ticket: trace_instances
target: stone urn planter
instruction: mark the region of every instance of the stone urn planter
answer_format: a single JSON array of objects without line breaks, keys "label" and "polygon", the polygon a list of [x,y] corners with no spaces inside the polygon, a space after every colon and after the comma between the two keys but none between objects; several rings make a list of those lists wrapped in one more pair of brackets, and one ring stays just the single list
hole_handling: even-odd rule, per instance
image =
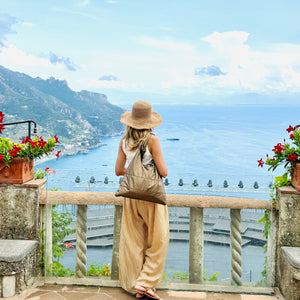
[{"label": "stone urn planter", "polygon": [[0,162],[0,183],[8,183],[21,184],[33,179],[34,177],[33,169],[34,165],[34,161],[32,160],[30,161],[29,162],[27,158],[15,158],[10,164],[9,168],[3,163],[5,162]]},{"label": "stone urn planter", "polygon": [[295,189],[300,190],[300,163],[296,163],[298,164],[293,165],[291,169],[291,183],[294,187]]}]

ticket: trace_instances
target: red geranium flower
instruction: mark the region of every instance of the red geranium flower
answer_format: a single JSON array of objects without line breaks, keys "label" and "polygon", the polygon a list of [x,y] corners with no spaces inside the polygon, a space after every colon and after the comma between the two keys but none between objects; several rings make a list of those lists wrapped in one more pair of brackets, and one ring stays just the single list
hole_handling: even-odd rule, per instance
[{"label": "red geranium flower", "polygon": [[292,132],[290,135],[290,139],[293,140],[294,138],[294,134]]},{"label": "red geranium flower", "polygon": [[9,152],[12,157],[16,157],[18,154],[16,151],[12,150]]},{"label": "red geranium flower", "polygon": [[43,148],[43,146],[44,148],[47,142],[45,141],[41,138],[38,142],[38,146]]},{"label": "red geranium flower", "polygon": [[52,174],[56,174],[56,171],[54,169],[52,170],[48,167],[45,168],[45,173],[46,171],[49,175]]},{"label": "red geranium flower", "polygon": [[54,135],[55,143],[59,143],[59,141],[56,134]]},{"label": "red geranium flower", "polygon": [[33,148],[38,145],[38,142],[36,142],[30,141],[32,148]]},{"label": "red geranium flower", "polygon": [[67,248],[73,247],[72,243],[70,243],[66,242],[65,245],[66,249]]},{"label": "red geranium flower", "polygon": [[25,140],[25,138],[22,139],[22,144],[25,144],[29,142],[30,143],[32,141],[30,137],[28,135]]},{"label": "red geranium flower", "polygon": [[298,157],[299,156],[290,153],[288,159],[291,161],[295,162],[295,161]]},{"label": "red geranium flower", "polygon": [[263,167],[264,163],[264,160],[263,162],[262,157],[259,161],[258,159],[258,166],[259,166]]},{"label": "red geranium flower", "polygon": [[4,122],[3,121],[4,115],[2,112],[2,111],[0,111],[0,123]]},{"label": "red geranium flower", "polygon": [[280,143],[278,143],[275,147],[274,145],[274,149],[271,150],[273,151],[277,154],[282,152],[283,150],[283,145]]},{"label": "red geranium flower", "polygon": [[4,125],[0,125],[0,133],[2,133],[2,129],[3,131],[5,129]]},{"label": "red geranium flower", "polygon": [[290,124],[289,127],[285,130],[289,133],[291,132],[294,131],[294,126],[293,128]]},{"label": "red geranium flower", "polygon": [[9,152],[12,157],[17,157],[18,153],[20,152],[21,148],[15,145],[14,145],[12,150],[9,151],[11,152]]},{"label": "red geranium flower", "polygon": [[3,157],[1,153],[0,156],[0,160],[3,160]]},{"label": "red geranium flower", "polygon": [[55,155],[57,158],[58,159],[60,155],[61,151],[60,149]]}]

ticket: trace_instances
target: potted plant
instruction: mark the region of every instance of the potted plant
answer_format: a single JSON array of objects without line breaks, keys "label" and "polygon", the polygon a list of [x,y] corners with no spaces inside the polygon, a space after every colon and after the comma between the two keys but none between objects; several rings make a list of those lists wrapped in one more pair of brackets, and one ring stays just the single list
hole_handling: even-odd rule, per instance
[{"label": "potted plant", "polygon": [[262,166],[265,164],[269,166],[268,170],[274,171],[279,165],[283,165],[286,170],[288,174],[291,174],[291,184],[298,190],[300,190],[300,133],[299,129],[300,125],[294,127],[290,125],[286,130],[289,134],[289,143],[284,139],[283,144],[279,143],[273,147],[272,152],[273,150],[274,154],[271,158],[267,155],[265,163],[262,158],[258,161],[258,166],[264,167]]},{"label": "potted plant", "polygon": [[[54,137],[50,137],[48,140],[44,140],[42,137],[36,136],[32,139],[29,137],[23,138],[22,143],[17,143],[13,142],[10,138],[4,138],[0,137],[0,183],[23,183],[30,180],[34,178],[33,167],[33,163],[34,159],[43,157],[52,153],[56,144],[59,143],[57,136],[55,135]],[[0,133],[5,129],[3,125],[2,126],[4,114],[0,111]],[[61,151],[58,151],[55,155],[59,157]]]}]

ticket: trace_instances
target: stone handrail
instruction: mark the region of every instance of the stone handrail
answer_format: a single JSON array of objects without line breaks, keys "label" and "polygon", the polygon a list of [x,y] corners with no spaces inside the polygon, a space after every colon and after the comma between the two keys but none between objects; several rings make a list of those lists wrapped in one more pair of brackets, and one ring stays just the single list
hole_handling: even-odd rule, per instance
[{"label": "stone handrail", "polygon": [[[189,241],[190,245],[189,254],[189,279],[190,283],[198,284],[202,283],[203,277],[202,273],[203,267],[203,244],[204,240],[203,225],[203,208],[226,208],[230,209],[231,224],[230,226],[231,260],[231,285],[242,285],[241,256],[241,222],[240,209],[263,209],[272,210],[272,205],[270,201],[255,199],[226,197],[212,196],[168,194],[167,199],[168,206],[173,207],[190,207],[190,234]],[[53,204],[74,205],[78,205],[77,214],[77,223],[76,230],[77,234],[76,251],[76,277],[80,278],[84,278],[86,271],[86,251],[87,209],[88,205],[115,205],[115,211],[113,249],[112,266],[112,273],[111,278],[117,281],[119,272],[118,268],[119,252],[119,239],[121,226],[122,208],[123,198],[117,197],[111,192],[80,192],[58,191],[42,191],[39,203],[44,207],[47,216],[46,230],[46,264],[50,264],[52,260],[51,237],[50,225],[51,219],[49,215]]]},{"label": "stone handrail", "polygon": [[[183,195],[177,194],[167,194],[167,205],[171,207],[189,207],[212,208],[250,209],[266,209],[270,210],[272,206],[270,201],[264,200],[245,198],[224,197],[218,196]],[[115,197],[113,192],[81,192],[59,191],[45,191],[41,193],[40,204],[52,204],[93,205],[122,205],[123,198],[119,197]]]}]

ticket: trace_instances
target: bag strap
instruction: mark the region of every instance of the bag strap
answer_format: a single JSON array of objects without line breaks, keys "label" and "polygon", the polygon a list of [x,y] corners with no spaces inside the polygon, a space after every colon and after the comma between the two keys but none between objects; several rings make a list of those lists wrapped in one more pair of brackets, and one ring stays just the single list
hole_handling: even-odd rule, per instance
[{"label": "bag strap", "polygon": [[146,139],[142,141],[139,146],[139,150],[141,154],[141,159],[143,159],[143,157],[146,151],[146,148],[151,137],[151,135],[155,135],[152,133],[151,133],[145,138]]}]

